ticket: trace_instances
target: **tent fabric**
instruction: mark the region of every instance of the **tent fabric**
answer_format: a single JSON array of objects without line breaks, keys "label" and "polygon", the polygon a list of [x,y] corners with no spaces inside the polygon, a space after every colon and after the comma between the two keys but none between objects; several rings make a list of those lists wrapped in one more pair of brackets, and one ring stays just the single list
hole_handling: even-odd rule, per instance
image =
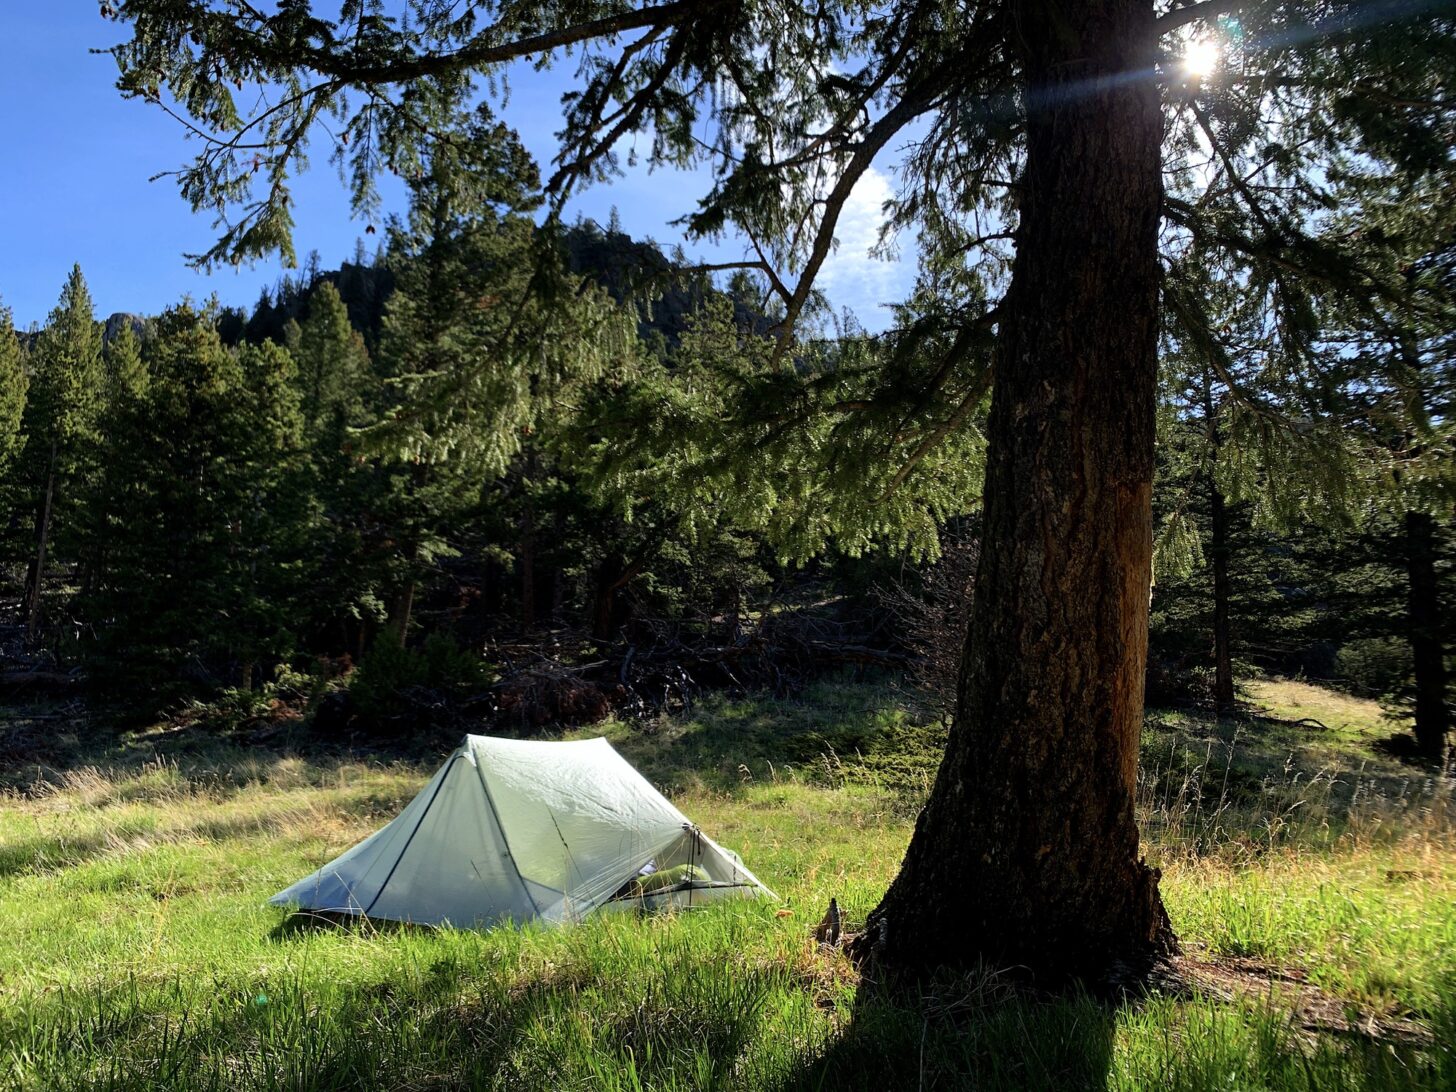
[{"label": "tent fabric", "polygon": [[475,735],[467,736],[426,786],[393,821],[328,864],[268,900],[274,905],[416,923],[477,927],[539,919],[555,923],[575,921],[600,908],[643,871],[693,864],[708,878],[634,899],[631,905],[649,908],[694,905],[734,895],[771,894],[737,857],[705,836],[603,738],[566,742],[525,741]]}]

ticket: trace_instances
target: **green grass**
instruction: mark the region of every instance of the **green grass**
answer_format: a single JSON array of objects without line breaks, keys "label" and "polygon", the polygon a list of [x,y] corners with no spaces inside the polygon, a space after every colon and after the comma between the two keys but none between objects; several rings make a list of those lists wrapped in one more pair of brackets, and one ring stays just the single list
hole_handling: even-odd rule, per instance
[{"label": "green grass", "polygon": [[[1449,789],[1369,749],[1378,709],[1318,690],[1254,689],[1250,699],[1277,720],[1153,712],[1146,742],[1139,808],[1176,928],[1200,958],[1235,957],[1297,971],[1363,1018],[1407,1019],[1432,1037],[1425,1045],[1307,1031],[1280,992],[1108,1005],[1086,998],[1038,999],[977,974],[936,984],[919,1005],[856,1004],[855,975],[839,955],[814,948],[808,935],[831,895],[861,920],[894,874],[944,735],[912,721],[885,687],[822,684],[799,701],[713,701],[674,721],[598,728],[716,839],[738,850],[784,903],[746,903],[656,919],[600,918],[574,929],[289,931],[262,900],[384,822],[422,785],[431,765],[330,756],[297,757],[163,733],[129,735],[61,768],[23,771],[0,806],[0,1086],[21,1088],[424,1089],[1174,1088],[1456,1088],[1456,874]],[[1317,717],[1328,732],[1283,722]]]}]

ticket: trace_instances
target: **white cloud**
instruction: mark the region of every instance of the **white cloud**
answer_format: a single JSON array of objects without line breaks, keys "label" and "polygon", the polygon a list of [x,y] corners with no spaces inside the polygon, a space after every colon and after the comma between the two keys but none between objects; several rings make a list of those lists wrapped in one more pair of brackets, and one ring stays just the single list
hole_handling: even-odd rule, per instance
[{"label": "white cloud", "polygon": [[880,229],[885,221],[884,204],[894,196],[890,177],[872,165],[859,179],[841,211],[835,231],[838,247],[823,264],[817,282],[835,308],[849,307],[865,327],[875,331],[887,325],[889,316],[882,305],[903,300],[913,282],[914,268],[913,256],[902,253],[896,258],[889,259],[871,256],[870,251],[878,244]]}]

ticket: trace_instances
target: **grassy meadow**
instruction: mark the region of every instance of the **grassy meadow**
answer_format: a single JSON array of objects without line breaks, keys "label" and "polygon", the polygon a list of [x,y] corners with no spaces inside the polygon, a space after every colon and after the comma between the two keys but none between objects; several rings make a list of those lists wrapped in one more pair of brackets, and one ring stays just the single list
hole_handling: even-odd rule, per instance
[{"label": "grassy meadow", "polygon": [[1252,684],[1245,716],[1150,710],[1144,746],[1141,803],[1148,854],[1163,870],[1165,899],[1196,975],[1193,988],[1114,1006],[1088,997],[1046,998],[980,974],[938,982],[916,1006],[856,1000],[856,977],[840,952],[817,949],[808,936],[832,895],[860,922],[893,875],[933,771],[943,729],[917,722],[887,685],[824,683],[796,701],[714,699],[673,720],[596,727],[714,838],[731,847],[783,898],[655,918],[603,917],[578,927],[488,932],[296,929],[263,899],[388,820],[421,786],[435,765],[272,745],[243,747],[166,729],[131,734],[98,751],[61,739],[67,762],[9,769],[0,807],[0,1087],[32,1089],[880,1089],[903,1088],[1314,1089],[1456,1088],[1456,816],[1451,787],[1372,748],[1391,728],[1375,705],[1289,681]]}]

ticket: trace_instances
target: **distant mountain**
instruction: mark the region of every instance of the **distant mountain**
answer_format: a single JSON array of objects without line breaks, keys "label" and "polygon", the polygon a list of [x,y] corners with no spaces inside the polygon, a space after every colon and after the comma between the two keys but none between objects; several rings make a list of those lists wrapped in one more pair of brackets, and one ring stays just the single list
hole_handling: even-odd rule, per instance
[{"label": "distant mountain", "polygon": [[[668,346],[675,345],[687,329],[689,318],[709,296],[720,291],[706,274],[682,270],[653,243],[635,240],[623,232],[604,229],[589,219],[572,226],[563,234],[567,265],[574,272],[591,277],[619,302],[635,303],[640,316],[639,332],[647,341],[659,336]],[[288,321],[302,321],[312,289],[325,280],[335,285],[349,313],[351,324],[362,333],[371,349],[377,341],[387,300],[394,290],[395,277],[385,261],[377,258],[371,263],[360,258],[332,270],[320,270],[315,263],[298,277],[286,276],[272,289],[264,289],[252,308],[225,306],[218,315],[217,327],[224,344],[282,342]],[[148,320],[143,314],[116,311],[104,320],[103,340],[108,343],[127,326],[144,339]],[[762,331],[766,321],[743,300],[734,301],[740,325]],[[39,330],[16,331],[24,348],[32,347]]]},{"label": "distant mountain", "polygon": [[120,334],[129,325],[138,338],[144,337],[146,332],[146,321],[143,316],[128,312],[117,312],[110,315],[105,321],[103,333],[103,343],[108,343]]}]

